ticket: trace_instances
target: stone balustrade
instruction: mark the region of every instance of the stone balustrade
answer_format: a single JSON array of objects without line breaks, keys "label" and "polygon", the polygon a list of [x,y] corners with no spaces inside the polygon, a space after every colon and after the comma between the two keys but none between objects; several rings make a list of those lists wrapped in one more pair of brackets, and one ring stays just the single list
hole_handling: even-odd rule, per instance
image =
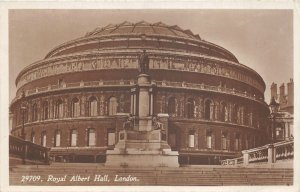
[{"label": "stone balustrade", "polygon": [[225,166],[234,165],[243,164],[243,157],[239,157],[239,158],[228,159],[224,160],[221,161],[221,165]]},{"label": "stone balustrade", "polygon": [[10,134],[9,139],[9,154],[10,158],[20,159],[18,160],[22,161],[22,164],[48,164],[49,162],[49,158],[48,154],[50,149],[33,143],[28,141],[23,140],[17,137],[11,136]]},{"label": "stone balustrade", "polygon": [[294,155],[294,142],[295,141],[292,140],[288,141],[284,141],[272,144],[268,144],[260,147],[242,151],[243,155],[243,157],[236,158],[223,160],[221,161],[221,165],[227,166],[230,165],[234,166],[240,164],[247,165],[257,163],[275,163],[278,161],[284,160],[293,159]]},{"label": "stone balustrade", "polygon": [[155,81],[155,83],[159,86],[166,86],[175,87],[190,88],[204,90],[212,91],[229,94],[234,95],[235,95],[257,101],[263,102],[263,98],[258,98],[255,94],[251,94],[249,93],[236,90],[234,88],[232,89],[223,87],[206,85],[204,84],[198,84],[182,82],[177,82],[159,81]]}]

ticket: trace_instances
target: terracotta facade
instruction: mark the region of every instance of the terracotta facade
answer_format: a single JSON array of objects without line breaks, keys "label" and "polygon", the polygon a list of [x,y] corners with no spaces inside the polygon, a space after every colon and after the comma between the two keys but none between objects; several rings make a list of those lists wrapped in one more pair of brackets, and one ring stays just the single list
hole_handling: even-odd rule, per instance
[{"label": "terracotta facade", "polygon": [[[122,127],[127,118],[119,118],[133,113],[131,92],[136,81],[137,72],[137,59],[142,50],[146,50],[149,55],[151,82],[153,86],[153,116],[161,113],[170,114],[167,123],[167,138],[172,150],[179,151],[179,163],[204,164],[217,164],[222,159],[238,155],[242,150],[262,145],[268,142],[267,133],[268,106],[264,101],[265,84],[262,78],[253,70],[239,63],[233,54],[223,48],[203,40],[188,30],[183,30],[177,26],[168,26],[162,23],[150,24],[143,22],[133,24],[125,22],[123,24],[108,26],[87,34],[85,37],[65,43],[52,50],[44,60],[35,63],[24,69],[19,75],[16,81],[18,89],[17,94],[10,107],[13,119],[11,134],[17,136],[21,136],[24,121],[26,139],[42,145],[45,140],[46,147],[51,147],[52,158],[56,161],[105,162],[105,151],[110,148],[109,143],[117,143],[117,137],[113,138]],[[132,28],[132,33],[124,33],[125,28]],[[74,144],[76,134],[76,146],[72,146],[72,139]],[[134,33],[137,28],[143,32]],[[59,146],[54,146],[59,138]],[[89,146],[90,141],[96,145]]]}]

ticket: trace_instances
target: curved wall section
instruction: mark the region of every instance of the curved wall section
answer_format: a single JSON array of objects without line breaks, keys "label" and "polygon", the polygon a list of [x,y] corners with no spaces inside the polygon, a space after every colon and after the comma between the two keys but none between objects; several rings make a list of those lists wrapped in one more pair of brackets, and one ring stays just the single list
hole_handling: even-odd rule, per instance
[{"label": "curved wall section", "polygon": [[197,35],[188,30],[184,30],[177,26],[169,26],[162,23],[149,24],[144,22],[134,23],[125,22],[118,25],[110,25],[103,28],[98,28],[81,38],[60,45],[48,53],[45,59],[32,64],[24,69],[16,79],[17,94],[10,107],[13,117],[12,134],[20,137],[24,126],[26,140],[51,148],[51,156],[53,161],[73,162],[105,162],[105,153],[107,149],[112,149],[117,142],[118,129],[124,124],[118,120],[120,116],[126,118],[130,114],[134,114],[132,106],[133,100],[132,94],[138,73],[138,55],[145,49],[150,59],[150,72],[153,96],[153,115],[156,116],[161,113],[169,115],[166,138],[172,149],[178,151],[180,163],[185,164],[218,164],[220,160],[238,155],[243,149],[247,149],[265,144],[267,140],[266,120],[269,112],[268,107],[264,101],[265,84],[261,76],[247,66],[240,64],[233,54],[219,46],[203,40]]}]

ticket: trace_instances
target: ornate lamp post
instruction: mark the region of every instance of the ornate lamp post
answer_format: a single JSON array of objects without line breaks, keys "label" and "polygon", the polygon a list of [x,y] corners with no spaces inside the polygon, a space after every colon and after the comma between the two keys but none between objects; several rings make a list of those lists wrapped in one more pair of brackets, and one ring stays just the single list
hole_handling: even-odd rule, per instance
[{"label": "ornate lamp post", "polygon": [[270,116],[272,121],[272,143],[276,142],[276,132],[275,127],[276,117],[277,111],[278,113],[279,104],[276,102],[274,97],[273,96],[269,105],[271,113],[270,112]]}]

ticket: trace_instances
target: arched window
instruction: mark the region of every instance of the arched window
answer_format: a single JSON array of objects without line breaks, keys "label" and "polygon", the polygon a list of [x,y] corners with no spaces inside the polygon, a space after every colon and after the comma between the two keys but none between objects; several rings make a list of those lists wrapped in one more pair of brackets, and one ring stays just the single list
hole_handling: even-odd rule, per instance
[{"label": "arched window", "polygon": [[190,97],[187,101],[187,118],[194,118],[194,100],[191,98]]},{"label": "arched window", "polygon": [[251,110],[248,115],[249,126],[253,127],[251,126],[253,126],[253,114]]},{"label": "arched window", "polygon": [[88,146],[95,146],[96,144],[96,138],[95,129],[88,129]]},{"label": "arched window", "polygon": [[232,113],[232,122],[234,123],[238,123],[239,111],[239,106],[238,105],[234,105]]},{"label": "arched window", "polygon": [[95,97],[91,97],[89,100],[89,115],[92,116],[96,116],[98,115],[97,110],[97,105],[98,107],[97,103],[97,99]]},{"label": "arched window", "polygon": [[71,117],[76,117],[80,116],[80,106],[78,98],[73,98],[71,104]]},{"label": "arched window", "polygon": [[32,120],[33,122],[38,120],[38,110],[36,102],[34,105],[33,103],[32,110]]},{"label": "arched window", "polygon": [[221,138],[221,142],[222,148],[223,150],[227,150],[228,149],[227,140],[227,132],[223,132]]},{"label": "arched window", "polygon": [[46,145],[46,131],[43,131],[41,134],[41,145],[45,147]]},{"label": "arched window", "polygon": [[205,119],[207,120],[211,120],[212,118],[211,102],[211,100],[206,100],[205,103]]},{"label": "arched window", "polygon": [[107,114],[111,115],[115,115],[117,112],[117,108],[118,104],[117,103],[117,99],[115,97],[111,97],[109,100],[109,107],[108,105],[109,109],[109,113]]},{"label": "arched window", "polygon": [[49,112],[49,105],[47,101],[46,100],[43,104],[43,119],[46,120],[49,118],[49,114],[48,116]]},{"label": "arched window", "polygon": [[63,101],[60,99],[56,101],[55,106],[55,117],[56,119],[61,118],[63,118]]},{"label": "arched window", "polygon": [[[28,109],[26,105],[25,104],[21,106],[20,113],[20,118],[21,116],[20,121],[20,125],[23,121],[23,117],[24,119],[24,123],[27,123],[28,121]],[[37,110],[37,108],[35,109]],[[37,115],[37,111],[36,112]]]},{"label": "arched window", "polygon": [[257,128],[257,112],[258,111],[254,110],[252,116],[252,123],[253,127]]},{"label": "arched window", "polygon": [[244,118],[243,116],[244,120],[244,124],[246,125],[249,125],[249,121],[248,116],[249,116],[248,112],[248,108],[245,107],[244,110]]},{"label": "arched window", "polygon": [[73,146],[77,146],[77,131],[78,130],[75,129],[71,130],[70,139],[70,145]]},{"label": "arched window", "polygon": [[222,121],[227,122],[229,117],[228,107],[226,103],[224,102],[223,101],[220,105],[220,121]]},{"label": "arched window", "polygon": [[244,115],[245,111],[243,110],[245,110],[243,106],[241,108],[240,106],[239,115],[239,123],[244,125],[245,123]]},{"label": "arched window", "polygon": [[236,134],[235,137],[235,149],[237,152],[240,148],[240,134]]},{"label": "arched window", "polygon": [[222,102],[220,105],[220,121],[225,121],[225,117],[226,103]]},{"label": "arched window", "polygon": [[35,132],[32,132],[31,135],[31,142],[34,143],[35,143]]},{"label": "arched window", "polygon": [[55,132],[54,141],[54,147],[59,147],[60,145],[61,135],[61,131],[60,130],[56,130]]},{"label": "arched window", "polygon": [[170,99],[169,97],[168,104],[168,114],[171,116],[175,116],[176,114],[176,104],[175,97],[171,97]]},{"label": "arched window", "polygon": [[206,140],[207,148],[210,149],[212,148],[212,131],[207,131],[206,134]]}]

